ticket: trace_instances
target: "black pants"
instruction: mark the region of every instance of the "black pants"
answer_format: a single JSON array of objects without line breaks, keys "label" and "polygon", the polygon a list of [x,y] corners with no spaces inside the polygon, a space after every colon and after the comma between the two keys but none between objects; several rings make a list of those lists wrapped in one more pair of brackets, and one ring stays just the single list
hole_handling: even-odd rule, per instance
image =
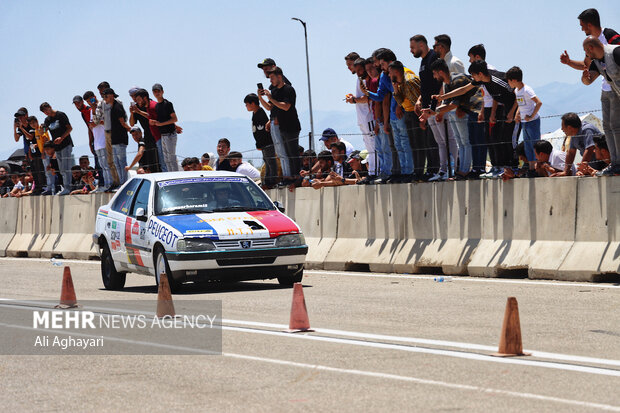
[{"label": "black pants", "polygon": [[278,177],[278,169],[276,157],[275,149],[274,145],[267,145],[261,149],[262,153],[263,160],[265,165],[265,179],[263,184],[268,187],[273,187],[277,183]]},{"label": "black pants", "polygon": [[494,153],[495,161],[492,166],[504,167],[509,166],[513,166],[513,156],[512,137],[515,125],[515,122],[506,122],[506,111],[504,106],[498,106],[496,112],[496,122],[491,132],[489,147],[489,152]]},{"label": "black pants", "polygon": [[[488,107],[487,109],[485,106],[484,111],[484,138],[487,145],[491,142],[491,129],[489,121],[492,109],[492,108]],[[492,166],[496,165],[495,153],[492,148],[488,147],[488,152]]]},{"label": "black pants", "polygon": [[299,131],[296,132],[284,131],[280,127],[280,133],[285,147],[289,162],[290,171],[293,176],[299,176],[301,168],[301,161],[299,151]]},{"label": "black pants", "polygon": [[35,185],[35,194],[43,191],[47,184],[46,180],[45,169],[43,164],[42,159],[40,154],[31,154],[31,158],[32,157],[30,161],[31,169]]},{"label": "black pants", "polygon": [[140,163],[142,165],[149,168],[150,172],[153,173],[161,172],[160,165],[156,143],[152,135],[144,135],[145,150],[143,156]]},{"label": "black pants", "polygon": [[424,135],[424,131],[420,127],[419,116],[413,111],[404,113],[404,118],[410,145],[412,149],[414,170],[414,174],[419,177],[423,175],[426,162],[426,144]]}]

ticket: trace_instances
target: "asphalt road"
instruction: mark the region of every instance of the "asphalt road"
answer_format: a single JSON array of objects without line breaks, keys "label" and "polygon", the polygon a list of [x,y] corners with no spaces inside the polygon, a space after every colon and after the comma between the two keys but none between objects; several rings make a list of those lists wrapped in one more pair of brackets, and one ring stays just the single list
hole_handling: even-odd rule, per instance
[{"label": "asphalt road", "polygon": [[[303,286],[313,333],[285,333],[289,320],[292,289],[280,288],[275,280],[229,284],[187,285],[182,293],[173,296],[177,309],[201,300],[222,300],[222,355],[153,355],[39,356],[0,354],[0,403],[6,411],[55,411],[72,409],[102,411],[136,410],[277,411],[573,411],[620,411],[620,286],[611,284],[584,284],[521,280],[492,280],[464,277],[445,283],[434,282],[432,276],[306,271]],[[32,301],[53,303],[58,301],[63,270],[42,259],[0,259],[0,305]],[[152,278],[130,273],[124,292],[111,292],[102,289],[98,262],[64,262],[70,265],[78,301],[114,302],[116,312],[154,312],[157,294]],[[532,356],[501,359],[488,356],[497,349],[506,302],[510,295],[518,298],[524,347]],[[124,345],[127,350],[148,349],[150,340],[136,332]],[[25,331],[4,324],[0,325],[0,336],[17,337]]]}]

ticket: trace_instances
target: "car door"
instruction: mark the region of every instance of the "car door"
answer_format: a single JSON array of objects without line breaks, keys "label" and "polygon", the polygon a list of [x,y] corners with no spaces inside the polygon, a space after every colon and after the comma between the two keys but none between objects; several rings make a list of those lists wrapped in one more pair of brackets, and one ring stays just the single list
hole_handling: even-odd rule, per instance
[{"label": "car door", "polygon": [[138,220],[137,213],[138,209],[143,208],[146,217],[150,216],[149,202],[152,185],[149,180],[144,179],[138,188],[132,204],[130,212],[126,218],[125,225],[125,245],[128,263],[129,265],[133,265],[137,271],[142,272],[148,271],[147,269],[153,267],[152,260],[152,249],[149,241],[146,235],[147,221]]},{"label": "car door", "polygon": [[131,209],[131,207],[136,191],[142,179],[138,178],[134,178],[120,190],[113,202],[108,214],[109,222],[109,228],[106,224],[106,236],[108,240],[113,259],[118,264],[125,267],[128,261],[125,247],[126,231],[126,221]]}]

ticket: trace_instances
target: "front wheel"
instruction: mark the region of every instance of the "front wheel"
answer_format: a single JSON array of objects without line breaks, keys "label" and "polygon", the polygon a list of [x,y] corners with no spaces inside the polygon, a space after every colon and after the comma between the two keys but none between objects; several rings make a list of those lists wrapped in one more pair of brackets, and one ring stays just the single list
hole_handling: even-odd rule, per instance
[{"label": "front wheel", "polygon": [[101,257],[101,266],[102,280],[105,288],[109,290],[122,290],[124,287],[126,279],[126,273],[118,272],[115,268],[113,260],[111,253],[107,244],[104,244]]},{"label": "front wheel", "polygon": [[162,247],[158,246],[154,255],[154,261],[156,285],[158,288],[160,279],[160,274],[165,273],[168,279],[168,283],[170,287],[171,293],[175,293],[179,291],[181,284],[180,282],[174,280],[168,264],[164,249]]},{"label": "front wheel", "polygon": [[297,283],[302,281],[303,275],[303,268],[301,268],[301,269],[282,276],[278,276],[277,278],[280,285],[287,287],[292,287],[294,283]]}]

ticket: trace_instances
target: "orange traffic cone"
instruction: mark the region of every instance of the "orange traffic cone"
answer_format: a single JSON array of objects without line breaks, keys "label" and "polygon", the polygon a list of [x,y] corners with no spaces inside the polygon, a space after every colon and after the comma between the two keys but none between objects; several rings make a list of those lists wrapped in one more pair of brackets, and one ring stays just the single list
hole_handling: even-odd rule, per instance
[{"label": "orange traffic cone", "polygon": [[64,268],[62,285],[61,290],[60,303],[54,308],[73,308],[78,307],[76,296],[72,280],[71,272],[69,266],[65,266]]},{"label": "orange traffic cone", "polygon": [[310,329],[309,320],[301,283],[294,283],[293,296],[290,320],[289,325],[289,332],[307,332],[314,331]]},{"label": "orange traffic cone", "polygon": [[160,274],[158,288],[158,294],[157,309],[156,314],[159,319],[165,316],[175,317],[175,311],[171,295],[167,274],[165,272]]},{"label": "orange traffic cone", "polygon": [[523,352],[522,341],[518,308],[518,304],[515,297],[509,297],[507,301],[498,351],[498,352],[491,355],[501,357],[524,356],[531,355]]}]

